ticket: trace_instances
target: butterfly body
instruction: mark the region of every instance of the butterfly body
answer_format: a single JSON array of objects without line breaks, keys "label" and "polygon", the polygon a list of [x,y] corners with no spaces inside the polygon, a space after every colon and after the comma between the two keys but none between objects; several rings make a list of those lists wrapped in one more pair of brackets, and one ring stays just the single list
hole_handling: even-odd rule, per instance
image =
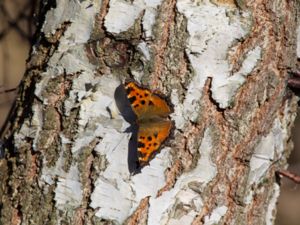
[{"label": "butterfly body", "polygon": [[134,82],[125,82],[125,88],[127,93],[127,97],[130,102],[133,112],[137,115],[138,135],[137,145],[138,157],[138,161],[141,167],[142,166],[146,165],[154,155],[158,152],[161,145],[167,138],[171,131],[172,126],[172,122],[168,118],[171,112],[171,108],[165,100],[157,94],[153,93],[149,90],[138,85]]}]

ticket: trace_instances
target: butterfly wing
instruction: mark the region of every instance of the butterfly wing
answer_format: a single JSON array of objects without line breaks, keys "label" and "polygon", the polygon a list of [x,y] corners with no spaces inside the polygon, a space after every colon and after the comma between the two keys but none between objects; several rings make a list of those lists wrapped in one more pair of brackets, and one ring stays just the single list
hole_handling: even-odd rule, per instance
[{"label": "butterfly wing", "polygon": [[137,116],[139,120],[146,118],[153,117],[167,117],[171,112],[171,110],[169,106],[165,100],[159,96],[150,92],[148,89],[140,87],[136,84],[133,82],[128,82],[126,83],[125,84],[125,88],[127,93],[127,97],[129,100],[132,108],[134,112]]},{"label": "butterfly wing", "polygon": [[161,145],[166,139],[169,135],[172,127],[172,125],[171,121],[167,120],[161,120],[157,121],[154,121],[143,123],[139,125],[138,136],[138,153],[139,157],[138,159],[140,166],[144,166],[145,165],[149,162],[158,151]]},{"label": "butterfly wing", "polygon": [[171,109],[165,100],[158,95],[153,93],[147,89],[140,86],[133,82],[125,82],[125,88],[127,93],[127,97],[129,100],[132,108],[137,117],[137,121],[139,126],[138,135],[138,149],[137,149],[139,157],[138,160],[141,167],[147,164],[159,150],[160,146],[166,139],[169,135],[172,127],[171,121],[165,118],[171,113]]}]

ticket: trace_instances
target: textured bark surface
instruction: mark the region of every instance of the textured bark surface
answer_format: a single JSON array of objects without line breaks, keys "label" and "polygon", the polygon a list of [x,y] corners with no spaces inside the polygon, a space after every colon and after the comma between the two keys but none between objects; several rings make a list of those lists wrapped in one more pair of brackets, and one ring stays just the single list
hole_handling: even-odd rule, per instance
[{"label": "textured bark surface", "polygon": [[[292,148],[290,133],[297,106],[297,99],[286,89],[287,71],[294,68],[296,61],[297,2],[289,0],[254,0],[250,1],[212,0],[191,1],[187,0],[127,1],[118,0],[88,1],[74,1],[62,0],[44,7],[48,9],[40,34],[27,63],[27,71],[21,84],[18,98],[11,116],[11,123],[6,129],[3,148],[4,157],[0,159],[0,220],[2,224],[233,224],[272,224],[276,215],[276,202],[279,195],[279,182],[274,171],[286,167],[286,160]],[[168,97],[175,108],[170,118],[174,121],[174,131],[168,141],[152,161],[137,174],[131,174],[133,158],[129,155],[131,134],[128,130],[129,106],[123,87],[125,78],[131,78]]]}]

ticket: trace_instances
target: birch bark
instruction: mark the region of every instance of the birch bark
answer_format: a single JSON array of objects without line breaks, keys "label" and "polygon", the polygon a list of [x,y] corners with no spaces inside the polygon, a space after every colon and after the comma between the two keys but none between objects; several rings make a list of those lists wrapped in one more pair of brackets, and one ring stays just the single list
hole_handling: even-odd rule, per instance
[{"label": "birch bark", "polygon": [[[297,106],[297,99],[286,89],[287,71],[294,68],[297,56],[296,45],[297,11],[299,7],[295,0],[196,0],[127,0],[77,1],[59,0],[47,11],[44,22],[27,64],[27,71],[21,83],[18,97],[11,116],[11,123],[6,128],[3,148],[4,156],[0,161],[0,220],[2,224],[186,224],[273,224],[276,214],[276,203],[280,190],[279,182],[274,172],[287,166],[287,158],[292,148],[290,134]],[[132,159],[128,152],[131,134],[127,129],[130,125],[126,120],[128,103],[122,89],[124,80],[129,77],[169,97],[174,109],[171,118],[175,125],[173,134],[155,158],[139,174],[131,175]]]}]

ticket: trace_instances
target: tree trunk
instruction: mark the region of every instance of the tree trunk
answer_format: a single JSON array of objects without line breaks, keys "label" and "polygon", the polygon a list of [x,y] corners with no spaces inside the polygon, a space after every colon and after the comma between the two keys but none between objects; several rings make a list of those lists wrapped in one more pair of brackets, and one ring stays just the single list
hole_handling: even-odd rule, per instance
[{"label": "tree trunk", "polygon": [[[48,4],[44,22],[27,64],[27,71],[21,83],[18,98],[11,114],[10,124],[5,127],[5,136],[2,148],[4,155],[0,162],[1,224],[177,224],[273,224],[276,214],[276,203],[280,190],[274,171],[287,167],[287,158],[292,148],[290,136],[298,100],[286,89],[287,71],[294,68],[296,61],[296,17],[299,6],[294,0],[201,0],[127,1],[123,0],[77,1],[60,0],[54,5]],[[137,128],[128,129],[129,107],[123,85],[127,77],[170,100],[173,112],[169,116],[174,123],[172,134],[149,164],[136,172],[134,167],[136,146],[130,144],[136,137]]]}]

